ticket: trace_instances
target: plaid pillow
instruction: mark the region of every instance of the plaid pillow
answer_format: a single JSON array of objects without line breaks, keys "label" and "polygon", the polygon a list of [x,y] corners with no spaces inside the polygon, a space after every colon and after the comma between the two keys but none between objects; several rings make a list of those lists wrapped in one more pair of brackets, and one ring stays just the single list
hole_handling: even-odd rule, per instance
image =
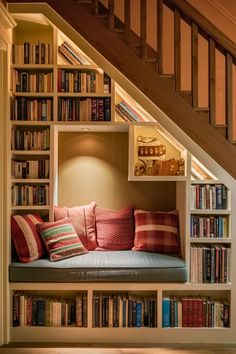
[{"label": "plaid pillow", "polygon": [[75,231],[74,226],[66,221],[68,220],[60,220],[55,222],[47,222],[38,224],[37,227],[45,243],[47,249],[50,256],[50,261],[56,261],[60,260],[74,256],[83,254],[88,252],[86,248],[84,247]]},{"label": "plaid pillow", "polygon": [[164,212],[152,212],[140,210],[135,210],[134,214],[135,218],[135,237],[133,250],[142,251],[146,251],[162,253],[176,254],[180,253],[179,226],[178,211]]},{"label": "plaid pillow", "polygon": [[44,246],[42,242],[41,238],[36,229],[36,224],[43,222],[42,218],[38,215],[32,214],[26,215],[12,215],[11,220],[11,230],[12,240],[18,257],[20,262],[26,263],[31,262],[38,259],[42,257],[44,253]]}]

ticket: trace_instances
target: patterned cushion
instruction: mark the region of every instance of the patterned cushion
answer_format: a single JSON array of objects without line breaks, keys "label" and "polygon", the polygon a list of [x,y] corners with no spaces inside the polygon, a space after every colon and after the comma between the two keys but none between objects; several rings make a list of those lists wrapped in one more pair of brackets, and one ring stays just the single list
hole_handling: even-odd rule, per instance
[{"label": "patterned cushion", "polygon": [[178,211],[164,212],[152,212],[140,210],[135,210],[134,214],[135,218],[135,237],[133,250],[142,251],[158,252],[161,253],[178,254],[180,253],[179,226]]},{"label": "patterned cushion", "polygon": [[95,202],[90,203],[92,204],[82,206],[78,206],[70,208],[64,207],[54,207],[54,220],[58,220],[68,218],[68,221],[73,225],[76,232],[84,246],[89,250],[93,250],[97,247],[96,238],[95,215],[95,206],[96,206]]},{"label": "patterned cushion", "polygon": [[40,232],[50,256],[50,261],[56,261],[77,255],[83,254],[88,252],[81,242],[72,224],[70,224],[67,220],[63,219],[55,222],[47,222],[36,225],[39,232]]},{"label": "patterned cushion", "polygon": [[114,251],[121,250],[127,250],[133,248],[134,236],[134,228],[133,207],[130,206],[118,211],[116,211],[100,208],[95,208],[96,218],[97,238],[97,242],[98,246],[95,250],[110,250]]},{"label": "patterned cushion", "polygon": [[42,257],[44,253],[44,246],[40,236],[37,231],[36,226],[39,223],[43,221],[39,215],[29,214],[27,215],[12,215],[11,220],[11,231],[13,243],[18,257],[20,262],[26,263],[31,262],[38,259]]}]

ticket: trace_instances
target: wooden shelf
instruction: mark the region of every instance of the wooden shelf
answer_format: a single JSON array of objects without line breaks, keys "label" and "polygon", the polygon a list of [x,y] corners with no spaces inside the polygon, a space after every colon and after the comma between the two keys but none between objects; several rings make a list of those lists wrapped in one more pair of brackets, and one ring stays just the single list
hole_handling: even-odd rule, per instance
[{"label": "wooden shelf", "polygon": [[35,150],[12,150],[11,153],[13,155],[50,155],[50,151],[48,150],[43,151],[39,150],[41,151]]},{"label": "wooden shelf", "polygon": [[47,184],[50,183],[50,179],[28,179],[24,178],[26,179],[11,179],[11,183],[18,184],[16,183],[25,184],[45,184],[43,183]]}]

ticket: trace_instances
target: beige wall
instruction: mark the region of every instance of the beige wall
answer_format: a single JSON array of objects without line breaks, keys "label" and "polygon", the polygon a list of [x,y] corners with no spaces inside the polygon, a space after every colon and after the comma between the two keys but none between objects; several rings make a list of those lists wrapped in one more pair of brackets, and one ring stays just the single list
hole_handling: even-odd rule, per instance
[{"label": "beige wall", "polygon": [[138,208],[153,210],[170,210],[175,209],[175,182],[128,182],[128,133],[59,133],[59,167],[59,206],[74,206],[88,203],[94,200],[98,206],[109,208],[118,209],[131,204]]}]

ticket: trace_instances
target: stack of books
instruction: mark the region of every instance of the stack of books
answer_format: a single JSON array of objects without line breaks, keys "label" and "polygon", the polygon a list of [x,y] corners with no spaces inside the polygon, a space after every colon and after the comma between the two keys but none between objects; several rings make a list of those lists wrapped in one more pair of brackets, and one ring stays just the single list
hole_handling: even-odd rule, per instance
[{"label": "stack of books", "polygon": [[58,52],[64,64],[81,65],[90,65],[90,62],[84,57],[82,53],[75,49],[68,41],[64,41],[58,48]]}]

